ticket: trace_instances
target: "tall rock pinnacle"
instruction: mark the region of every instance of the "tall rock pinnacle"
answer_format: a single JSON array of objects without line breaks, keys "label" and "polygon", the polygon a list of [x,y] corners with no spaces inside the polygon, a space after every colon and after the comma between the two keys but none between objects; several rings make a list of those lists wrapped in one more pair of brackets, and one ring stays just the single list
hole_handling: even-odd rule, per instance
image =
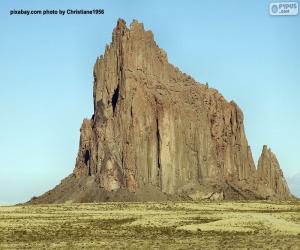
[{"label": "tall rock pinnacle", "polygon": [[[94,113],[91,119],[85,119],[81,127],[80,144],[74,172],[55,188],[30,202],[35,203],[42,202],[130,200],[200,199],[204,198],[217,199],[284,199],[289,198],[288,187],[285,192],[278,191],[273,181],[268,179],[268,192],[263,191],[267,172],[262,170],[257,173],[250,148],[245,135],[242,110],[232,101],[228,103],[221,94],[206,85],[195,82],[192,78],[169,63],[165,52],[156,45],[152,31],[145,31],[143,24],[134,20],[128,29],[124,20],[119,19],[113,32],[111,44],[106,46],[104,54],[97,59],[94,68],[94,85],[93,89]],[[271,172],[277,177],[284,179],[280,171]]]},{"label": "tall rock pinnacle", "polygon": [[265,183],[266,187],[275,192],[277,196],[284,199],[284,198],[289,196],[290,192],[288,186],[276,157],[266,145],[263,148],[261,155],[258,162],[258,170],[257,168],[259,178]]}]

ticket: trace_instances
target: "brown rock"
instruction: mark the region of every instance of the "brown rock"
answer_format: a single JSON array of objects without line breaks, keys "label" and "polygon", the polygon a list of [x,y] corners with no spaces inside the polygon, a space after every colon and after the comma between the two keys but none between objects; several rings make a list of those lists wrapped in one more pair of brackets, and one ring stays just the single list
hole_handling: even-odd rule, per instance
[{"label": "brown rock", "polygon": [[259,178],[261,179],[267,188],[274,192],[276,196],[280,199],[284,199],[287,197],[291,196],[287,183],[280,168],[280,166],[276,157],[266,145],[263,148],[262,153],[259,159],[258,164],[258,170],[257,168]]},{"label": "brown rock", "polygon": [[[120,19],[112,35],[112,43],[106,47],[105,53],[97,59],[94,68],[94,114],[91,119],[85,119],[82,123],[79,149],[74,172],[46,196],[35,199],[34,202],[92,201],[109,200],[149,200],[182,199],[198,192],[211,193],[211,199],[262,199],[268,197],[259,190],[261,181],[257,174],[251,151],[245,135],[242,110],[232,101],[228,103],[217,90],[209,88],[207,84],[200,84],[168,62],[166,53],[156,45],[151,31],[145,31],[143,25],[134,20],[128,29],[124,20]],[[270,180],[267,176],[265,160],[262,160],[259,176],[266,181],[271,190],[270,197],[274,197],[287,198],[289,193],[287,186],[284,186],[284,178],[280,174],[282,181],[276,184],[277,172],[279,173],[279,165],[274,166],[276,170]]]}]

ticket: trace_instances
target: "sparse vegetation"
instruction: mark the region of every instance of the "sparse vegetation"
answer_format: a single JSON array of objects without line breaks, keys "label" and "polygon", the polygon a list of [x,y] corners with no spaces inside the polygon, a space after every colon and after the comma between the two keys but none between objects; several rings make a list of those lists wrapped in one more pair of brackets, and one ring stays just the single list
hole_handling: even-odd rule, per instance
[{"label": "sparse vegetation", "polygon": [[102,203],[22,206],[6,206],[0,207],[0,249],[55,249],[59,248],[72,249],[112,249],[192,249],[237,248],[300,249],[300,202],[203,202],[199,203],[191,202],[136,203],[120,203]]}]

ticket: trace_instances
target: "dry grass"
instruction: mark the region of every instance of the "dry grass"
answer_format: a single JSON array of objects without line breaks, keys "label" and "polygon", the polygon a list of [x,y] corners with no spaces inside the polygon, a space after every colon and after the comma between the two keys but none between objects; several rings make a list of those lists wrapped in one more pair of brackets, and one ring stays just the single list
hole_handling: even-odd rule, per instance
[{"label": "dry grass", "polygon": [[263,249],[300,249],[300,202],[232,202],[210,203],[206,202],[196,203],[180,203],[166,202],[164,203],[112,203],[23,206],[0,207],[0,249],[63,249],[112,249],[200,249]]}]

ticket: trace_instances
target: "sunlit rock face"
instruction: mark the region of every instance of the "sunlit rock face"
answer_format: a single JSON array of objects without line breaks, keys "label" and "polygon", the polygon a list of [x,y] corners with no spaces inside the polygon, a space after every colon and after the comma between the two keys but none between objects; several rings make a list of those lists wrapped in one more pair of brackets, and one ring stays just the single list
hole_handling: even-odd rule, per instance
[{"label": "sunlit rock face", "polygon": [[[145,31],[143,24],[134,20],[128,28],[123,20],[119,19],[117,25],[113,31],[111,44],[106,46],[105,52],[97,60],[94,67],[94,85],[93,89],[94,113],[91,119],[85,119],[82,123],[79,149],[74,172],[48,195],[50,202],[70,200],[75,201],[103,200],[102,194],[105,193],[105,198],[119,200],[138,200],[174,199],[197,197],[198,200],[209,196],[213,199],[244,199],[289,198],[288,188],[282,191],[283,185],[275,187],[273,182],[261,181],[263,174],[257,173],[250,148],[245,135],[242,112],[235,102],[229,102],[215,89],[209,88],[207,84],[198,83],[191,77],[169,63],[165,52],[156,45],[152,31]],[[121,190],[128,192],[128,196],[115,196]],[[279,170],[273,173],[284,180]],[[263,187],[268,182],[268,191]],[[148,191],[156,194],[147,196]],[[64,193],[60,189],[68,189]],[[87,180],[89,188],[85,187]]]},{"label": "sunlit rock face", "polygon": [[266,187],[267,187],[273,191],[274,191],[277,196],[283,199],[289,196],[290,192],[286,181],[284,177],[278,161],[276,157],[267,146],[264,146],[258,163],[258,175],[261,180],[265,183]]}]

